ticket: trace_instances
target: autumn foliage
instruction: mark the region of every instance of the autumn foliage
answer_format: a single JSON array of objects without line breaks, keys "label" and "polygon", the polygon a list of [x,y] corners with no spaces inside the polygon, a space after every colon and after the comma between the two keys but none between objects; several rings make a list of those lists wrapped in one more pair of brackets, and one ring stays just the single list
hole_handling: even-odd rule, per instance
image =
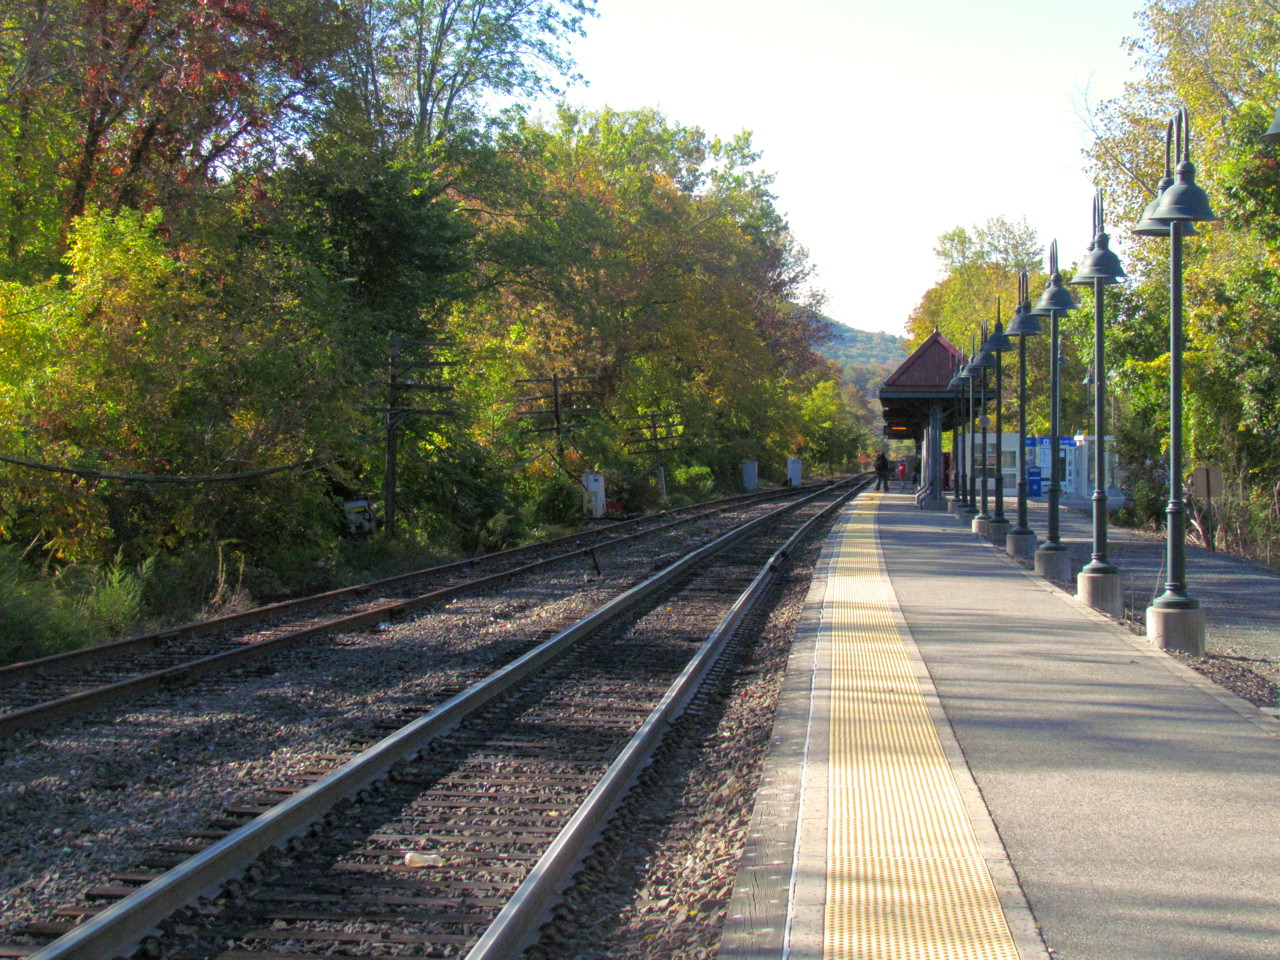
[{"label": "autumn foliage", "polygon": [[[487,97],[543,97],[574,76],[569,42],[594,12],[590,0],[431,0],[0,0],[0,518],[6,571],[40,567],[53,584],[93,596],[133,597],[140,610],[172,604],[174,617],[246,592],[262,598],[361,576],[410,552],[488,549],[578,517],[577,475],[602,468],[623,509],[657,505],[656,457],[663,457],[672,498],[734,485],[743,459],[758,459],[767,478],[795,453],[836,469],[851,461],[868,438],[815,348],[823,333],[804,255],[779,213],[747,136],[722,140],[649,111],[585,113],[565,107],[548,120],[492,111]],[[387,485],[388,431],[395,431],[401,538],[348,539],[342,502],[368,496],[379,510]],[[572,410],[546,430],[545,383],[577,383]],[[660,416],[668,439],[658,450],[636,427]]]}]

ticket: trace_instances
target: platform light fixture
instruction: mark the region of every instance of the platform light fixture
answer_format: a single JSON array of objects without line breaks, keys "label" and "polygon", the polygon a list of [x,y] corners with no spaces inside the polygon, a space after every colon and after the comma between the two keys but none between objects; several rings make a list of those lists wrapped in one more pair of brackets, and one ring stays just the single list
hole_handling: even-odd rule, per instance
[{"label": "platform light fixture", "polygon": [[1061,543],[1059,514],[1061,497],[1059,444],[1060,438],[1060,344],[1059,317],[1078,306],[1064,282],[1058,266],[1057,244],[1055,239],[1051,244],[1049,259],[1050,283],[1031,312],[1050,318],[1050,428],[1049,447],[1050,465],[1048,491],[1048,519],[1046,540],[1035,552],[1035,572],[1052,579],[1065,580],[1069,575],[1070,563],[1067,548]]},{"label": "platform light fixture", "polygon": [[1123,594],[1119,570],[1108,561],[1107,526],[1105,415],[1106,380],[1105,373],[1104,293],[1106,287],[1120,283],[1126,276],[1118,256],[1109,247],[1109,237],[1105,230],[1103,192],[1096,189],[1093,207],[1093,243],[1072,280],[1072,284],[1092,287],[1094,298],[1094,353],[1091,379],[1093,407],[1095,485],[1092,497],[1092,557],[1077,577],[1078,594],[1089,605],[1117,618],[1123,615]]},{"label": "platform light fixture", "polygon": [[1273,120],[1270,126],[1260,137],[1261,141],[1272,144],[1280,143],[1280,107],[1277,107]]},{"label": "platform light fixture", "polygon": [[995,451],[996,473],[994,480],[994,510],[986,532],[989,538],[998,543],[1003,543],[1010,526],[1004,512],[1003,439],[1002,409],[1004,396],[1003,389],[1002,354],[1013,349],[1013,342],[1003,329],[1000,298],[997,298],[996,319],[995,329],[984,343],[984,350],[993,356],[996,376],[995,393]]},{"label": "platform light fixture", "polygon": [[1026,442],[1027,374],[1026,338],[1042,334],[1042,325],[1038,316],[1031,311],[1028,271],[1022,270],[1018,278],[1018,301],[1017,312],[1006,332],[1008,336],[1019,338],[1019,366],[1018,385],[1019,429],[1018,453],[1017,510],[1016,523],[1006,536],[1006,550],[1011,556],[1027,558],[1033,555],[1037,539],[1028,524],[1028,488]]},{"label": "platform light fixture", "polygon": [[953,492],[952,513],[959,514],[964,511],[965,501],[965,483],[964,459],[961,455],[963,441],[961,434],[962,425],[961,410],[964,393],[967,387],[968,379],[965,372],[966,362],[961,356],[948,387],[953,393],[955,407],[954,408],[952,445],[953,451]]},{"label": "platform light fixture", "polygon": [[[1170,243],[1170,433],[1168,469],[1170,495],[1166,513],[1166,568],[1168,577],[1163,593],[1154,598],[1146,613],[1147,636],[1156,646],[1201,655],[1204,647],[1204,613],[1198,601],[1189,595],[1186,583],[1185,525],[1185,504],[1183,500],[1183,435],[1182,412],[1183,338],[1183,274],[1182,241],[1191,223],[1218,221],[1206,193],[1195,182],[1195,168],[1191,160],[1189,113],[1184,105],[1171,121],[1177,164],[1174,182],[1165,189],[1135,232],[1140,232],[1149,220],[1153,225],[1166,224]],[[1153,235],[1142,230],[1141,235]]]},{"label": "platform light fixture", "polygon": [[[987,334],[985,321],[982,325],[982,334],[983,344],[967,368],[971,381],[978,381],[980,396],[978,407],[978,425],[981,429],[982,445],[981,459],[982,465],[980,488],[980,509],[971,521],[973,531],[985,536],[990,518],[988,498],[989,480],[986,462],[987,458],[989,421],[986,411],[987,397],[987,371],[995,367],[995,355],[984,346]],[[976,471],[975,460],[971,458],[970,467],[971,473]]]}]

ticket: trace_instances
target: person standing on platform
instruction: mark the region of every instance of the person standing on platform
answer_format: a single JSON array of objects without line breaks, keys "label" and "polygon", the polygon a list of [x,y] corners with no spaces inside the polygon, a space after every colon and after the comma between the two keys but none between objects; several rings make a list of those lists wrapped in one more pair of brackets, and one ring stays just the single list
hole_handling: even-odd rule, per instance
[{"label": "person standing on platform", "polygon": [[905,491],[907,487],[907,464],[905,460],[899,462],[898,473],[897,473],[901,491]]},{"label": "person standing on platform", "polygon": [[875,459],[874,467],[876,476],[875,491],[881,491],[888,492],[890,471],[888,459],[884,452],[880,452]]}]

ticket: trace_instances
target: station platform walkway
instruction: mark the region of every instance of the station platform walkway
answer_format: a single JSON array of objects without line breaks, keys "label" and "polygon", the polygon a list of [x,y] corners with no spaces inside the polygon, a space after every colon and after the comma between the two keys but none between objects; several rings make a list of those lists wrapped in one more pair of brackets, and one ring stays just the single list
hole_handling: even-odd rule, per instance
[{"label": "station platform walkway", "polygon": [[846,509],[827,539],[792,653],[745,853],[727,916],[719,957],[769,960],[1277,960],[1280,942],[1280,723],[1015,563],[950,515],[919,511],[908,494],[867,493]]}]

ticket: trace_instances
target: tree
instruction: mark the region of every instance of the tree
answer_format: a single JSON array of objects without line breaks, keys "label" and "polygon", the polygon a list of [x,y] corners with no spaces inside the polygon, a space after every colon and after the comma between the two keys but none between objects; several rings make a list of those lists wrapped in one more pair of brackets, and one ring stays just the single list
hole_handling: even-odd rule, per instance
[{"label": "tree", "polygon": [[362,114],[362,122],[386,143],[405,143],[417,154],[456,131],[473,129],[482,121],[485,98],[530,97],[556,91],[555,78],[573,76],[574,63],[565,46],[567,39],[581,34],[584,19],[594,14],[594,0],[350,0],[344,6],[357,28],[358,42],[348,47],[343,70],[351,104]]},{"label": "tree", "polygon": [[1033,228],[1028,225],[1024,218],[1016,224],[1002,217],[990,218],[983,226],[975,226],[972,236],[965,228],[958,226],[940,236],[934,252],[949,274],[971,265],[999,265],[1016,274],[1023,270],[1032,271],[1038,269],[1043,260],[1044,250]]},{"label": "tree", "polygon": [[834,381],[825,380],[817,383],[802,401],[801,410],[806,439],[803,452],[816,465],[823,465],[833,469],[848,469],[858,455],[870,446],[870,437],[865,422],[859,418],[856,409]]},{"label": "tree", "polygon": [[[1197,181],[1207,189],[1222,225],[1200,225],[1200,236],[1185,244],[1186,332],[1186,430],[1190,463],[1217,463],[1236,479],[1229,509],[1241,511],[1233,536],[1243,550],[1259,550],[1256,531],[1267,527],[1254,507],[1270,501],[1279,466],[1273,411],[1280,405],[1280,385],[1271,374],[1280,338],[1273,293],[1280,278],[1276,265],[1280,198],[1277,188],[1276,150],[1257,141],[1280,94],[1275,67],[1280,58],[1280,32],[1272,0],[1155,0],[1142,14],[1143,35],[1131,45],[1144,72],[1119,98],[1098,105],[1090,115],[1098,138],[1089,159],[1120,222],[1133,222],[1151,197],[1162,168],[1162,121],[1182,102],[1190,107]],[[1130,438],[1132,462],[1145,460],[1167,432],[1167,415],[1159,410],[1167,400],[1167,245],[1156,241],[1136,245],[1126,265],[1133,280],[1129,293],[1117,299],[1118,313],[1111,329],[1122,346],[1118,352],[1117,393],[1129,416],[1149,426],[1149,438]]]},{"label": "tree", "polygon": [[674,126],[655,111],[583,113],[565,109],[554,127],[528,124],[502,142],[508,169],[501,201],[477,194],[464,201],[480,217],[481,297],[453,318],[456,336],[500,362],[503,376],[473,383],[489,403],[514,409],[516,391],[504,385],[521,378],[590,374],[596,423],[577,438],[582,464],[623,466],[630,418],[668,413],[682,425],[683,437],[675,461],[707,465],[727,481],[742,458],[783,459],[805,436],[798,406],[788,399],[834,373],[813,348],[825,325],[805,303],[805,263],[768,193],[768,179],[749,170],[756,157],[745,137],[723,142],[697,129]]},{"label": "tree", "polygon": [[958,226],[940,236],[935,251],[947,275],[926,293],[908,320],[909,349],[922,343],[936,328],[964,350],[971,335],[978,335],[983,319],[994,323],[997,300],[1004,305],[1006,318],[1016,306],[1017,277],[1023,269],[1031,273],[1033,288],[1040,279],[1039,269],[1043,251],[1034,231],[1024,221],[1014,224],[1003,218],[993,218],[971,232]]},{"label": "tree", "polygon": [[[971,233],[960,226],[942,235],[935,250],[949,273],[926,292],[908,320],[909,348],[920,345],[936,328],[968,356],[981,346],[984,326],[990,333],[998,319],[1008,326],[1016,312],[1017,278],[1021,270],[1028,270],[1032,305],[1049,280],[1039,267],[1042,249],[1034,232],[1023,222],[1016,224],[997,217]],[[1086,355],[1092,329],[1082,318],[1088,311],[1082,308],[1075,316],[1060,317],[1062,353],[1066,361],[1060,369],[1063,387],[1060,411],[1063,425],[1084,424],[1086,400],[1080,392],[1069,387],[1082,381],[1086,367],[1079,357]],[[1028,429],[1034,432],[1046,430],[1049,419],[1048,319],[1044,319],[1045,335],[1028,338]],[[1009,391],[1004,402],[1011,404],[1014,383],[1006,376]],[[1015,411],[1006,407],[1007,422],[1012,422]]]}]

